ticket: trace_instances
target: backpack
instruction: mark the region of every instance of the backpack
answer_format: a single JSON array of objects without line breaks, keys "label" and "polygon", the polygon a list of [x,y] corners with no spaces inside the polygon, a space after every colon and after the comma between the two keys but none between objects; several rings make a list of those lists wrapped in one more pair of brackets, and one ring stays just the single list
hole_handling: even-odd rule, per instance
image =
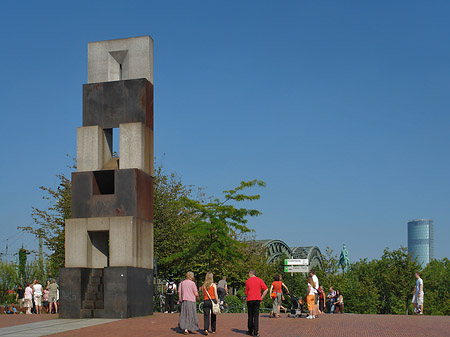
[{"label": "backpack", "polygon": [[169,282],[167,286],[167,294],[174,294],[174,282]]}]

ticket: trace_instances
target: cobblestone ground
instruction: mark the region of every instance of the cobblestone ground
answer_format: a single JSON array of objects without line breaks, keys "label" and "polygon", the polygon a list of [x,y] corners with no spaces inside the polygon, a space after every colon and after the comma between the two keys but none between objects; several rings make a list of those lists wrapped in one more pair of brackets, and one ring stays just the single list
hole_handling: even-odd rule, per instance
[{"label": "cobblestone ground", "polygon": [[[276,319],[270,318],[264,313],[260,318],[260,336],[274,337],[279,336],[331,336],[335,337],[344,336],[422,336],[450,336],[450,317],[438,316],[405,316],[383,315],[355,315],[351,314],[337,315],[321,315],[318,319],[308,320],[304,318],[289,318],[285,316]],[[165,314],[157,313],[152,316],[120,320],[115,322],[52,335],[51,337],[62,336],[182,336],[182,332],[177,329],[178,314]],[[245,336],[247,328],[247,314],[221,314],[217,320],[217,333],[209,336],[225,337],[232,336]],[[197,331],[190,334],[191,337],[204,335],[202,331]],[[199,315],[200,328],[203,328],[203,316]]]},{"label": "cobblestone ground", "polygon": [[10,315],[9,315],[4,314],[0,315],[0,328],[2,328],[24,324],[32,323],[58,318],[58,315],[51,315],[47,314],[37,315],[24,315],[26,314]]}]

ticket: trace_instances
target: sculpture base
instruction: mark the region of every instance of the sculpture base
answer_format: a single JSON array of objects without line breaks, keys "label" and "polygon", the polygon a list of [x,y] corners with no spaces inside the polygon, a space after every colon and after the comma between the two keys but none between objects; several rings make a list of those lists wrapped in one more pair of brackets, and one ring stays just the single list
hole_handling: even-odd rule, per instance
[{"label": "sculpture base", "polygon": [[60,299],[59,314],[60,318],[126,318],[150,315],[153,313],[153,270],[149,269],[132,267],[107,267],[103,268],[62,268],[60,271]]}]

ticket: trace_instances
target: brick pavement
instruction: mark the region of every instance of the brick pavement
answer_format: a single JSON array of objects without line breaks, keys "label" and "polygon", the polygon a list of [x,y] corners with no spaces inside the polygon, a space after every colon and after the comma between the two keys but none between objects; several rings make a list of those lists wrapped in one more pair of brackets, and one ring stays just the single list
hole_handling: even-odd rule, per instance
[{"label": "brick pavement", "polygon": [[4,314],[0,315],[0,328],[25,324],[39,322],[48,320],[58,318],[58,315],[52,315],[48,314],[36,315],[35,314],[31,315],[22,314],[14,315],[9,315]]},{"label": "brick pavement", "polygon": [[[283,317],[275,319],[269,318],[267,314],[261,314],[260,319],[260,335],[265,337],[324,336],[331,336],[335,337],[344,336],[415,336],[425,336],[429,337],[438,336],[450,336],[450,317],[440,316],[413,316],[391,315],[355,315],[351,314],[337,315],[323,315],[314,320],[308,320],[304,318],[291,318]],[[52,335],[52,337],[67,336],[155,336],[161,337],[170,336],[182,336],[181,332],[177,330],[178,314],[165,314],[157,313],[151,316],[120,320],[114,322]],[[218,317],[217,324],[217,333],[211,336],[223,337],[234,336],[246,337],[247,314],[223,314]],[[203,328],[203,316],[199,315],[200,328]],[[194,332],[190,337],[201,336],[202,332]]]}]

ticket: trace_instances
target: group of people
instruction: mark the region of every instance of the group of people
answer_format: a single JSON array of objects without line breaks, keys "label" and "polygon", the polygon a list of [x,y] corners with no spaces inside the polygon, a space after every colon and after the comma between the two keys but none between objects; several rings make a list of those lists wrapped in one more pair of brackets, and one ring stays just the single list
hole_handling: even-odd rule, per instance
[{"label": "group of people", "polygon": [[[217,325],[217,315],[214,313],[213,306],[223,304],[223,299],[228,292],[227,282],[225,277],[216,285],[213,279],[213,275],[210,271],[206,274],[204,282],[199,291],[194,281],[194,272],[187,272],[184,280],[179,284],[178,289],[179,298],[178,303],[181,307],[179,319],[179,328],[187,335],[192,331],[199,331],[199,324],[197,314],[196,301],[200,301],[200,293],[203,300],[204,323],[203,330],[205,335],[216,333]],[[259,336],[258,332],[259,322],[259,312],[260,304],[268,292],[268,288],[261,279],[257,277],[255,270],[249,271],[249,277],[246,283],[245,293],[247,298],[248,316],[248,334],[254,336]],[[165,284],[167,290],[169,284]]]},{"label": "group of people", "polygon": [[[197,314],[196,301],[200,301],[200,295],[194,280],[194,273],[187,272],[184,280],[179,284],[178,290],[179,298],[178,303],[181,307],[179,321],[179,327],[186,335],[193,331],[199,330],[199,324]],[[261,278],[257,277],[256,271],[250,269],[249,275],[245,285],[245,293],[247,301],[248,317],[247,325],[248,329],[247,334],[253,336],[259,336],[259,312],[261,303],[269,291],[269,289]],[[213,280],[213,274],[208,272],[202,285],[200,291],[204,304],[204,330],[205,335],[216,332],[217,326],[217,316],[212,311],[213,304],[222,303],[224,295],[228,293],[227,285],[225,276],[216,286]],[[308,279],[307,298],[308,309],[309,311],[308,319],[314,319],[320,313],[324,312],[324,307],[319,305],[319,299],[324,298],[323,291],[323,287],[319,289],[319,281],[313,268]],[[273,306],[270,316],[275,318],[280,317],[280,309],[282,308],[283,292],[283,287],[289,295],[289,290],[286,285],[282,282],[282,276],[277,274],[270,288],[270,295],[273,301]],[[175,294],[177,288],[172,279],[166,285],[166,295],[171,296]],[[173,312],[173,298],[169,297],[166,308],[166,312]],[[342,309],[343,313],[343,301],[341,295]]]},{"label": "group of people", "polygon": [[[194,281],[194,272],[187,272],[186,275],[185,280],[180,283],[178,290],[179,298],[178,302],[181,306],[179,321],[179,327],[183,330],[185,335],[189,334],[189,331],[194,331],[199,330],[199,324],[197,315],[196,300],[199,301],[200,299],[199,293],[196,285]],[[219,297],[217,287],[213,280],[213,273],[207,272],[204,282],[200,290],[204,303],[203,309],[204,311],[204,331],[205,335],[216,332],[216,316],[212,311],[213,303],[218,304]]]},{"label": "group of people", "polygon": [[[283,282],[280,274],[276,275],[269,289],[261,278],[257,277],[256,271],[250,270],[245,285],[245,291],[248,313],[247,334],[253,336],[259,336],[259,313],[261,302],[269,292],[274,304],[269,317],[280,318],[280,309],[282,308],[283,290],[289,295],[289,290]],[[328,295],[326,297],[323,286],[319,286],[319,280],[313,268],[309,273],[306,300],[309,313],[306,319],[314,319],[320,314],[324,314],[327,298],[330,304],[330,313],[344,313],[344,300],[341,291],[330,286]],[[186,335],[193,331],[199,330],[199,324],[197,315],[196,300],[200,301],[200,295],[194,280],[194,273],[188,272],[184,280],[180,284],[178,289],[179,299],[178,303],[181,307],[179,321],[179,327]],[[213,280],[213,274],[208,271],[200,291],[204,304],[204,331],[205,335],[216,332],[217,326],[217,316],[213,311],[213,305],[223,300],[220,295],[228,293],[225,277],[216,285]],[[419,273],[415,273],[416,283],[413,301],[416,314],[423,314],[423,283]],[[177,285],[171,285],[174,295]]]},{"label": "group of people", "polygon": [[50,313],[58,313],[58,307],[59,287],[55,279],[48,281],[45,289],[36,278],[32,283],[28,283],[24,289],[22,285],[19,285],[16,294],[16,301],[18,305],[18,309],[12,302],[7,313],[14,314],[19,314],[22,308],[26,308],[26,314],[40,314],[44,311]]},{"label": "group of people", "polygon": [[329,291],[327,298],[329,299],[330,307],[330,314],[339,313],[343,314],[344,312],[344,305],[343,294],[342,296],[340,289],[334,290],[332,286],[331,288],[330,286]]}]

